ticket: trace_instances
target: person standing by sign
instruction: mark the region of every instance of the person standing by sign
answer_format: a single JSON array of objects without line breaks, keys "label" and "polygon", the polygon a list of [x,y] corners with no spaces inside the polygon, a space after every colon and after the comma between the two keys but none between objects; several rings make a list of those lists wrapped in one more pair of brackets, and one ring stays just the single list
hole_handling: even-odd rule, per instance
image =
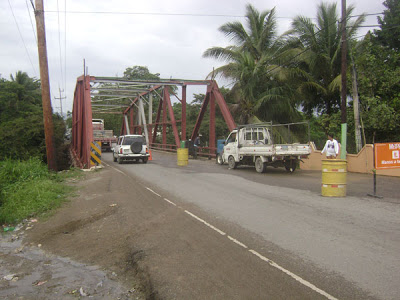
[{"label": "person standing by sign", "polygon": [[339,153],[339,146],[338,142],[334,139],[332,134],[328,134],[328,139],[322,151],[321,150],[321,155],[326,152],[326,155],[327,159],[335,159]]}]

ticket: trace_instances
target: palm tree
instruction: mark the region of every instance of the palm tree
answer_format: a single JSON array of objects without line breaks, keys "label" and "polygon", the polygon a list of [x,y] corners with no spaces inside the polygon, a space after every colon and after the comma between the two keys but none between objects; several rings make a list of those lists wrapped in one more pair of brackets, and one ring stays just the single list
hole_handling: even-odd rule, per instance
[{"label": "palm tree", "polygon": [[[288,43],[294,47],[294,52],[296,52],[294,69],[298,75],[298,91],[302,98],[301,105],[304,111],[311,115],[313,112],[332,113],[340,108],[340,97],[341,79],[340,72],[341,26],[338,22],[337,8],[335,3],[332,4],[322,3],[318,6],[317,13],[317,21],[315,25],[310,18],[299,16],[294,19],[292,23],[292,30],[288,32]],[[347,8],[347,39],[353,39],[357,30],[364,20],[364,15],[359,16],[354,22],[350,17],[354,9],[353,5]]]},{"label": "palm tree", "polygon": [[[288,90],[282,89],[282,82],[285,78],[282,74],[282,69],[278,66],[276,57],[280,56],[283,45],[283,41],[277,36],[276,27],[275,9],[259,12],[250,3],[246,8],[247,31],[241,22],[230,22],[221,26],[219,30],[236,43],[227,47],[211,47],[204,52],[203,57],[211,57],[228,63],[213,71],[212,74],[222,76],[233,81],[232,93],[236,101],[232,108],[233,112],[237,114],[240,123],[254,122],[260,119],[278,121],[282,121],[282,116],[287,118],[288,113],[297,113],[290,101]],[[287,113],[281,114],[283,109]]]},{"label": "palm tree", "polygon": [[23,89],[18,90],[16,102],[15,104],[17,109],[22,108],[21,103],[23,106],[30,105],[41,105],[41,98],[40,81],[28,76],[27,72],[17,71],[14,76],[10,74],[11,81],[21,86]]}]

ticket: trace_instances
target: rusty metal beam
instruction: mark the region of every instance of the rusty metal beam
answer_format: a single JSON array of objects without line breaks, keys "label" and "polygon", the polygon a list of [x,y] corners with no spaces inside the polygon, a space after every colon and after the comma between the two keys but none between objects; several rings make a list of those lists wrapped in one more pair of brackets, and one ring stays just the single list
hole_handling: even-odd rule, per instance
[{"label": "rusty metal beam", "polygon": [[176,122],[174,114],[173,109],[170,98],[170,93],[169,95],[168,87],[165,87],[164,90],[164,97],[166,101],[168,107],[170,119],[171,121],[173,132],[175,140],[176,145],[179,149],[180,143],[179,134],[177,129]]},{"label": "rusty metal beam", "polygon": [[90,76],[82,76],[78,78],[74,96],[72,133],[72,150],[74,154],[79,160],[79,165],[85,168],[90,168],[90,144],[93,138],[92,123],[92,111],[90,99]]},{"label": "rusty metal beam", "polygon": [[210,114],[209,133],[209,149],[210,147],[211,151],[214,151],[215,147],[215,140],[216,142],[215,133],[215,114],[216,110],[215,103],[215,96],[213,92],[211,92],[210,99]]},{"label": "rusty metal beam", "polygon": [[98,83],[123,83],[127,84],[150,85],[160,85],[171,86],[194,85],[210,85],[212,84],[212,80],[189,80],[173,79],[167,80],[163,79],[153,80],[128,80],[123,78],[101,77],[95,77],[97,78],[91,82]]},{"label": "rusty metal beam", "polygon": [[95,114],[102,114],[106,113],[117,114],[124,114],[120,111],[115,111],[114,109],[114,111],[106,109],[92,109],[92,113]]},{"label": "rusty metal beam", "polygon": [[207,92],[204,99],[203,103],[195,125],[191,136],[191,140],[194,141],[194,140],[198,135],[199,131],[202,121],[207,109],[208,104],[210,99],[211,93],[211,86],[208,86],[207,88]]},{"label": "rusty metal beam", "polygon": [[[155,86],[151,88],[146,92],[140,94],[134,99],[130,105],[130,107],[134,105],[134,104],[139,98],[140,97],[145,95],[161,87],[162,86]],[[128,109],[127,107],[127,110],[123,113],[126,113]]]},{"label": "rusty metal beam", "polygon": [[226,123],[230,131],[232,131],[235,127],[236,129],[236,125],[231,114],[227,105],[218,87],[217,83],[214,80],[211,86],[212,91],[215,97],[215,99],[220,109]]},{"label": "rusty metal beam", "polygon": [[102,87],[92,87],[91,89],[92,93],[91,91],[92,95],[95,91],[102,91],[119,92],[130,92],[140,93],[148,91],[148,89],[143,89],[145,88],[140,89],[134,88],[135,89],[120,88]]},{"label": "rusty metal beam", "polygon": [[129,114],[130,123],[130,127],[132,134],[134,131],[134,109],[132,106],[130,110],[129,109],[130,115]]},{"label": "rusty metal beam", "polygon": [[167,103],[165,97],[165,88],[163,91],[163,118],[162,123],[163,121],[162,139],[162,143],[164,144],[168,143],[166,141],[166,136],[167,126],[166,121],[167,123]]},{"label": "rusty metal beam", "polygon": [[93,97],[100,98],[112,97],[116,97],[124,99],[125,98],[130,98],[135,97],[139,94],[138,93],[134,93],[128,94],[127,93],[123,94],[113,93],[115,94],[97,94],[91,93],[92,98]]},{"label": "rusty metal beam", "polygon": [[90,76],[86,76],[83,82],[84,92],[84,118],[83,122],[84,126],[83,149],[82,157],[84,164],[86,168],[90,168],[90,162],[91,158],[90,151],[90,145],[93,140],[92,117],[91,99],[90,94]]}]

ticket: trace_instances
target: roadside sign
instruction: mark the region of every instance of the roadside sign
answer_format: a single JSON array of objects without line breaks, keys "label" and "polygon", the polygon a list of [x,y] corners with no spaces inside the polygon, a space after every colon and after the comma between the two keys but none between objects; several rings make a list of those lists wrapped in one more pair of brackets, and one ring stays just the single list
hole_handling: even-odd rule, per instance
[{"label": "roadside sign", "polygon": [[400,168],[400,142],[395,142],[397,143],[380,143],[374,144],[375,148],[375,169],[383,169]]},{"label": "roadside sign", "polygon": [[96,166],[101,165],[101,142],[97,141],[93,141],[92,143],[91,141],[91,158],[90,162],[91,166]]}]

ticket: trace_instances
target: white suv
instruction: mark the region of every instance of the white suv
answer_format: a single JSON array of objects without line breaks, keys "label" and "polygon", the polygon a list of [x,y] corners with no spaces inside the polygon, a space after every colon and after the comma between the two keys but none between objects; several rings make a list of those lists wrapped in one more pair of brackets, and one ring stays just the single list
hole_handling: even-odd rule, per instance
[{"label": "white suv", "polygon": [[143,135],[124,135],[119,137],[117,143],[113,149],[113,158],[114,162],[118,162],[120,164],[125,160],[132,160],[137,161],[141,159],[143,163],[147,163],[149,154]]}]

